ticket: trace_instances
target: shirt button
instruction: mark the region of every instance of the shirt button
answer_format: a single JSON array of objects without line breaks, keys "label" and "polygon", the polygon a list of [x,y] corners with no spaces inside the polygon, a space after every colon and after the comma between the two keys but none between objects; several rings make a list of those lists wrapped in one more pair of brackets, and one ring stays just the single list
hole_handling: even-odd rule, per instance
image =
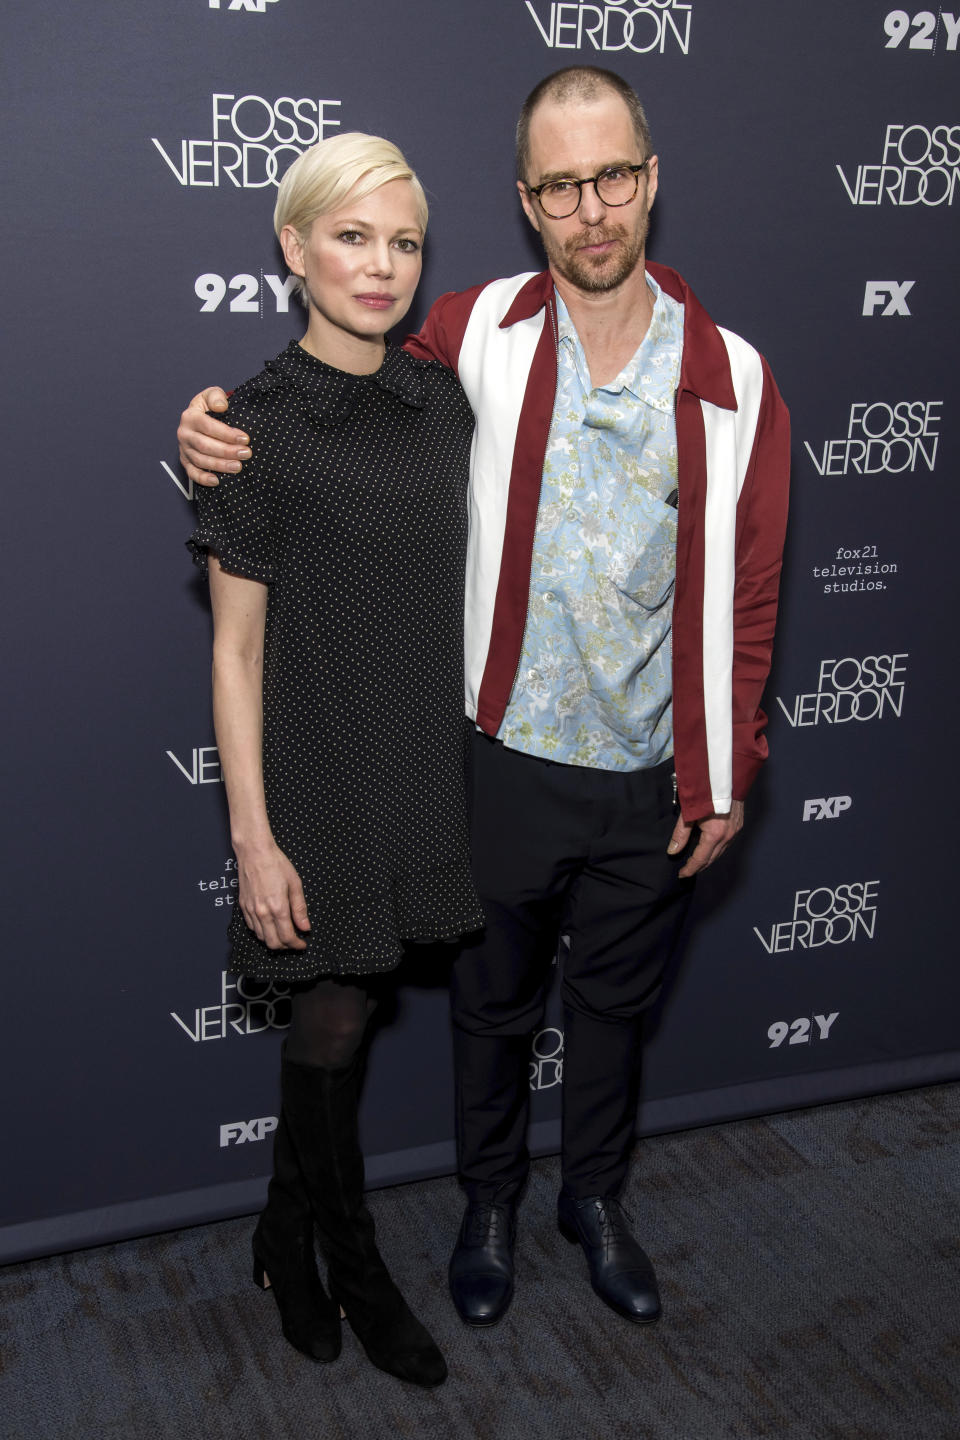
[{"label": "shirt button", "polygon": [[569,508],[566,514],[567,519],[572,522],[576,522],[580,518],[578,513],[574,508]]},{"label": "shirt button", "polygon": [[544,594],[544,599],[547,601],[552,601],[556,598],[554,592],[550,591],[545,591]]}]

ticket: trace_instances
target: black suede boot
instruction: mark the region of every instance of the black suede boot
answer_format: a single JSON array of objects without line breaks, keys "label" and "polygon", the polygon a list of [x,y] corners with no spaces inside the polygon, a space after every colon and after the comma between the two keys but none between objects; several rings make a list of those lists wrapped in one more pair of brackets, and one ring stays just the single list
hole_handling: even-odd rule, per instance
[{"label": "black suede boot", "polygon": [[274,1172],[269,1185],[267,1204],[258,1221],[252,1240],[254,1282],[262,1289],[271,1289],[281,1316],[282,1333],[292,1346],[309,1358],[323,1363],[335,1360],[341,1351],[341,1330],[339,1308],[326,1294],[318,1274],[313,1239],[313,1216],[302,1175],[285,1120],[281,1114],[274,1142]]},{"label": "black suede boot", "polygon": [[413,1315],[386,1268],[375,1244],[373,1219],[364,1203],[364,1171],[357,1126],[357,1112],[362,1064],[358,1055],[349,1065],[337,1071],[302,1065],[284,1059],[282,1067],[283,1107],[312,1206],[320,1241],[328,1262],[328,1281],[332,1300],[340,1305],[373,1365],[407,1382],[426,1387],[437,1386],[446,1378],[447,1369],[441,1353],[422,1324]]}]

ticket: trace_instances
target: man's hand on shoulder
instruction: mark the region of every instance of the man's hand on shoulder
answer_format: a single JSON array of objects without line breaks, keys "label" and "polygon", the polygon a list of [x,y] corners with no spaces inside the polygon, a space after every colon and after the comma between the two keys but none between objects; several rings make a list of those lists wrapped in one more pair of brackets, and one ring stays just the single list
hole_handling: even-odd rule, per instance
[{"label": "man's hand on shoulder", "polygon": [[744,814],[744,805],[742,801],[733,801],[729,813],[706,816],[693,824],[687,823],[682,816],[678,819],[668,846],[668,854],[677,855],[687,846],[694,828],[700,832],[693,852],[679,871],[680,877],[689,877],[704,869],[720,857],[743,826]]},{"label": "man's hand on shoulder", "polygon": [[226,412],[229,403],[225,392],[218,387],[212,387],[195,396],[182,414],[177,434],[180,448],[180,458],[190,481],[200,486],[217,486],[217,473],[236,473],[241,470],[243,461],[250,458],[249,439],[245,432],[227,425],[211,416],[207,411]]}]

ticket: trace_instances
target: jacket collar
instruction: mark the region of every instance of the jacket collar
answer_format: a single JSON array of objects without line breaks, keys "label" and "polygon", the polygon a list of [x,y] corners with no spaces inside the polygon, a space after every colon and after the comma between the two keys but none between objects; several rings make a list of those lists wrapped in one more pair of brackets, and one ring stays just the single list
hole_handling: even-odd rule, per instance
[{"label": "jacket collar", "polygon": [[[684,305],[684,341],[679,388],[690,392],[700,399],[724,409],[737,410],[737,405],[726,347],[715,324],[681,276],[671,268],[647,261],[647,269],[666,293]],[[500,323],[500,328],[507,328],[518,322],[531,318],[552,301],[554,288],[549,271],[535,274],[521,287]]]}]

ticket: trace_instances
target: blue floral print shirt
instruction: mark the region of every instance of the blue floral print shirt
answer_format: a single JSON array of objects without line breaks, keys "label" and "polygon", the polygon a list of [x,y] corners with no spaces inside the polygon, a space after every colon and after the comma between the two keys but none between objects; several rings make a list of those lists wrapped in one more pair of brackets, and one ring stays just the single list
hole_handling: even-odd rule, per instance
[{"label": "blue floral print shirt", "polygon": [[675,571],[677,459],[675,405],[683,343],[683,305],[670,297],[647,275],[656,300],[650,326],[641,346],[615,380],[593,388],[582,345],[561,298],[557,295],[558,381],[539,504],[524,643],[516,679],[498,737],[509,747],[563,763],[626,771],[655,765],[672,753],[671,660],[670,632]]}]

